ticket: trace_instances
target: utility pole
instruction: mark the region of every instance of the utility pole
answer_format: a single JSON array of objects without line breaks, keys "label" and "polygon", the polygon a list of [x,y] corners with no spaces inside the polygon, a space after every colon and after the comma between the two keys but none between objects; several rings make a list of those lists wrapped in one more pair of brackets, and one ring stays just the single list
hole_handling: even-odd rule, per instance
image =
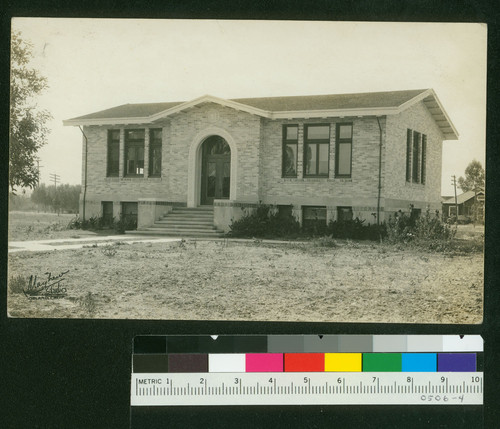
[{"label": "utility pole", "polygon": [[54,183],[55,188],[54,197],[54,207],[56,210],[59,217],[60,211],[58,202],[57,189],[57,183],[60,182],[60,176],[54,173],[55,174],[50,174],[50,181],[51,179]]},{"label": "utility pole", "polygon": [[41,159],[38,157],[36,158],[37,166],[37,172],[38,176],[37,177],[37,187],[41,186],[40,185],[40,168],[44,168],[40,164]]},{"label": "utility pole", "polygon": [[454,174],[452,177],[453,181],[452,184],[454,187],[455,204],[456,214],[456,224],[458,224],[458,206],[457,199],[456,182],[456,177]]},{"label": "utility pole", "polygon": [[56,187],[57,189],[57,183],[60,182],[60,176],[56,174],[50,174],[50,180],[54,182],[55,189]]}]

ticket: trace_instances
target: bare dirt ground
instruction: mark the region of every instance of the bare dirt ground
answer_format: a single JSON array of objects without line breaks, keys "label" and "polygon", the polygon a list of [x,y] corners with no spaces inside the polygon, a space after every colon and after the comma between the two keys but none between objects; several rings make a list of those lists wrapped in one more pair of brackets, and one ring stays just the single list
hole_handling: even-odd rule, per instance
[{"label": "bare dirt ground", "polygon": [[266,244],[261,242],[207,241],[190,241],[179,243],[136,243],[49,252],[23,252],[9,255],[9,278],[20,276],[26,280],[33,274],[40,280],[67,271],[61,284],[68,291],[65,297],[48,300],[30,300],[22,293],[8,293],[8,314],[13,317],[164,319],[191,320],[302,321],[341,322],[444,323],[480,323],[482,319],[483,299],[483,253],[451,256],[412,249],[401,250],[390,245],[338,240],[336,247],[319,247],[313,243]]}]

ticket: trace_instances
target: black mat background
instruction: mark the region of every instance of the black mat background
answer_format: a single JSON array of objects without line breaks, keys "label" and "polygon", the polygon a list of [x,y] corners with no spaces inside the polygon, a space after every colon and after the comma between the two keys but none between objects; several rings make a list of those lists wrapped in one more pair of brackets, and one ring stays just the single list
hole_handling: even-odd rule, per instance
[{"label": "black mat background", "polygon": [[[497,278],[499,227],[499,105],[499,17],[497,1],[411,1],[407,0],[311,1],[174,1],[122,2],[107,0],[78,2],[10,0],[0,6],[1,21],[0,54],[1,65],[0,88],[2,113],[0,120],[1,239],[0,378],[0,428],[128,428],[130,423],[130,382],[132,339],[137,334],[456,334],[481,334],[485,340],[485,407],[366,406],[250,407],[182,407],[163,409],[141,409],[133,413],[136,427],[154,428],[227,427],[266,427],[315,428],[340,426],[399,428],[427,427],[454,428],[498,427],[500,398],[499,379],[499,283]],[[482,22],[489,23],[487,163],[487,216],[485,303],[486,316],[482,325],[411,325],[299,323],[240,323],[176,321],[72,320],[8,319],[6,315],[7,184],[8,100],[10,18],[14,16],[193,18],[393,21]]]}]

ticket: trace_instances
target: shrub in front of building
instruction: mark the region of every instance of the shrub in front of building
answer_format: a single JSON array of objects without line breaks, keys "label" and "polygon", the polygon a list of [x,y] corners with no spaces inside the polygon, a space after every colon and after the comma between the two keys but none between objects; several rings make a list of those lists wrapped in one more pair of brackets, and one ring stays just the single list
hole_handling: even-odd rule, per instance
[{"label": "shrub in front of building", "polygon": [[271,238],[283,238],[281,237],[294,238],[300,236],[302,232],[300,224],[291,213],[284,214],[277,211],[271,205],[259,204],[256,210],[231,223],[230,228],[229,236],[234,237],[248,237]]}]

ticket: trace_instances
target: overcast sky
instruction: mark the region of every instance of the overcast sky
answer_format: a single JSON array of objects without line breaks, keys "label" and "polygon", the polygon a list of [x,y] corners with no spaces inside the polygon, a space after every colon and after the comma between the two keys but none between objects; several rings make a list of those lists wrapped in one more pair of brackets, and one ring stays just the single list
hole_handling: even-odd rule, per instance
[{"label": "overcast sky", "polygon": [[465,166],[474,158],[485,164],[486,90],[486,47],[487,27],[482,24],[261,21],[179,20],[134,20],[15,18],[11,27],[22,32],[22,37],[34,44],[34,57],[32,64],[48,79],[50,87],[39,100],[39,106],[50,111],[53,117],[48,144],[41,150],[41,182],[49,183],[49,173],[58,173],[63,183],[77,184],[81,182],[81,134],[78,128],[61,126],[63,120],[126,103],[176,101],[186,101],[208,94],[225,98],[326,94],[433,88],[460,135],[459,141],[444,141],[443,150],[442,195],[452,195],[451,175],[464,175]]}]

